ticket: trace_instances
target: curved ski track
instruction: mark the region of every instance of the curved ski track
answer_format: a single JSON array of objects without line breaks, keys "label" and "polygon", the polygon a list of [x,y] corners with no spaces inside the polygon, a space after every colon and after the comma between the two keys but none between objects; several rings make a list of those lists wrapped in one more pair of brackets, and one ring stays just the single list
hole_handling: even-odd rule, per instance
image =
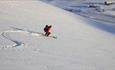
[{"label": "curved ski track", "polygon": [[38,35],[43,33],[39,33],[31,31],[27,31],[22,29],[16,28],[13,29],[15,30],[7,30],[2,32],[1,35],[6,39],[11,40],[9,41],[16,43],[11,46],[4,46],[8,48],[9,47],[13,47],[24,46],[26,44],[17,40],[15,40],[9,37],[8,34],[9,33],[23,33],[30,34],[34,36],[38,36]]}]

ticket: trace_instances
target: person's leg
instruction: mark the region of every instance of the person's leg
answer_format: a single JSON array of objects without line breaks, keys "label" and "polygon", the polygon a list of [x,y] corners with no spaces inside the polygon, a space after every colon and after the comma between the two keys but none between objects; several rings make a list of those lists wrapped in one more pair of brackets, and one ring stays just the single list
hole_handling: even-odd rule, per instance
[{"label": "person's leg", "polygon": [[48,32],[47,33],[46,31],[45,36],[48,36]]},{"label": "person's leg", "polygon": [[47,32],[45,32],[45,36],[47,36]]},{"label": "person's leg", "polygon": [[47,35],[48,36],[52,33],[48,32]]}]

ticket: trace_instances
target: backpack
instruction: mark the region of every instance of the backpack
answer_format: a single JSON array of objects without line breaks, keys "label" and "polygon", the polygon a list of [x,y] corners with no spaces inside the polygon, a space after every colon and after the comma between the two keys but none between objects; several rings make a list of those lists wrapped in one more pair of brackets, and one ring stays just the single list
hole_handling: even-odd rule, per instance
[{"label": "backpack", "polygon": [[45,32],[49,31],[48,30],[48,25],[46,25],[44,29]]}]

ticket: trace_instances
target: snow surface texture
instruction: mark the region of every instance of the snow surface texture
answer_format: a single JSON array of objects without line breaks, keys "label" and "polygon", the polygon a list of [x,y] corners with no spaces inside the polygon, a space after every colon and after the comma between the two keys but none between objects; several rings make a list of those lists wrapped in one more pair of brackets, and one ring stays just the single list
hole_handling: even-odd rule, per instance
[{"label": "snow surface texture", "polygon": [[[115,37],[114,32],[113,32],[98,28],[98,26],[94,27],[88,24],[93,23],[99,26],[96,21],[92,21],[81,17],[52,6],[41,2],[42,1],[17,1],[19,0],[13,1],[9,1],[5,0],[7,1],[0,1],[0,69],[3,70],[14,70],[12,69],[19,70],[26,70],[24,69],[33,70],[115,70]],[[52,29],[52,36],[56,36],[59,38],[55,39],[51,38],[42,36],[43,32],[43,29],[46,24],[49,24],[53,26]]]},{"label": "snow surface texture", "polygon": [[[47,0],[41,0],[43,1],[56,6],[61,8],[67,10],[76,14],[78,14],[87,18],[89,18],[102,21],[112,23],[113,24],[114,23],[115,25],[115,20],[114,22],[115,16],[115,1],[113,0],[49,0],[51,1]],[[104,3],[105,1],[109,1],[113,3],[114,4],[109,5],[105,5]]]}]

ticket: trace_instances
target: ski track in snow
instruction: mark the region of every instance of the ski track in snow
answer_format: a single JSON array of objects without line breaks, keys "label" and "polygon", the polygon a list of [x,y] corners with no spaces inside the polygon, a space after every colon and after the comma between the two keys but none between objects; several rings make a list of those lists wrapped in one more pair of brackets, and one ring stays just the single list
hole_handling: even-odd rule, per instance
[{"label": "ski track in snow", "polygon": [[2,32],[1,34],[4,38],[9,40],[14,43],[16,43],[10,46],[5,46],[2,48],[15,47],[24,46],[26,44],[17,40],[15,40],[9,37],[8,34],[11,33],[22,33],[31,34],[33,36],[39,36],[41,34],[42,35],[44,33],[41,33],[30,31],[17,28],[12,28],[15,30],[7,30]]}]

